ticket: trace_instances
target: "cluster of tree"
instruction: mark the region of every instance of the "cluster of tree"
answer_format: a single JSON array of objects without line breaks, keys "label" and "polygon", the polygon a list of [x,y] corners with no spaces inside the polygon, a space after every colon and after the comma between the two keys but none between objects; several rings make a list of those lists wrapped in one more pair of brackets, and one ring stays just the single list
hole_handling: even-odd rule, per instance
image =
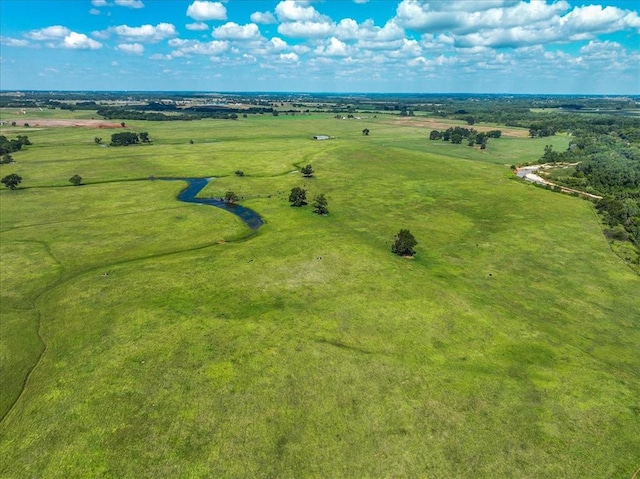
[{"label": "cluster of tree", "polygon": [[466,138],[468,146],[480,145],[480,149],[486,149],[487,142],[489,138],[500,138],[502,133],[500,130],[494,130],[486,132],[479,132],[472,128],[471,129],[455,126],[457,127],[451,127],[444,131],[432,130],[429,137],[430,140],[437,140],[450,141],[455,144],[461,144]]},{"label": "cluster of tree", "polygon": [[[126,146],[141,143],[151,143],[147,132],[136,133],[132,132],[119,132],[121,133],[116,133],[111,136],[111,146]],[[97,143],[99,143],[97,136],[94,140]]]},{"label": "cluster of tree", "polygon": [[[233,108],[221,106],[201,105],[199,106],[193,106],[184,108],[179,111],[197,115],[202,118],[225,118],[225,116],[232,119],[236,119],[238,114],[261,114],[273,112],[273,108],[250,107],[248,108]],[[285,112],[300,113],[300,110],[288,110]]]},{"label": "cluster of tree", "polygon": [[542,122],[537,122],[529,125],[529,136],[532,138],[540,137],[538,138],[553,136],[556,134],[557,129],[552,125]]},{"label": "cluster of tree", "polygon": [[[302,188],[298,187],[294,187],[291,191],[289,197],[289,201],[291,204],[291,206],[297,207],[301,207],[307,205],[306,190]],[[319,194],[314,198],[313,205],[314,209],[314,213],[321,215],[326,215],[329,213],[328,208],[328,200],[324,194]]]},{"label": "cluster of tree", "polygon": [[27,146],[32,144],[27,136],[21,135],[17,135],[16,139],[8,139],[5,135],[0,135],[0,155],[3,155],[19,151],[21,150],[23,146]]},{"label": "cluster of tree", "polygon": [[[213,119],[222,119],[237,120],[239,112],[246,118],[248,113],[257,113],[262,114],[269,112],[277,113],[277,111],[272,109],[250,108],[246,110],[215,107],[206,107],[206,106],[178,109],[174,107],[170,108],[165,108],[160,111],[148,111],[149,106],[142,106],[138,107],[102,107],[97,109],[97,114],[106,119],[112,120],[117,119],[152,121],[190,121],[208,118]],[[166,114],[161,111],[168,111],[172,113]]]},{"label": "cluster of tree", "polygon": [[[274,108],[255,107],[257,106],[239,108],[216,105],[197,105],[186,107],[180,106],[173,102],[168,103],[155,101],[150,101],[147,103],[134,105],[130,105],[124,110],[131,110],[149,112],[169,112],[187,114],[192,114],[198,117],[206,118],[211,117],[217,118],[218,116],[223,117],[226,115],[236,114],[236,119],[238,114],[262,114],[271,112]],[[298,110],[289,110],[289,112],[301,112]]]},{"label": "cluster of tree", "polygon": [[167,115],[163,113],[155,112],[151,112],[137,111],[125,108],[102,107],[97,110],[97,114],[108,120],[120,119],[150,121],[176,121],[180,120],[185,121],[197,120],[200,117],[193,115]]},{"label": "cluster of tree", "polygon": [[79,110],[96,110],[97,106],[98,106],[95,101],[79,101],[73,103],[53,102],[49,102],[52,106],[57,104],[61,110],[68,110],[72,111]]}]

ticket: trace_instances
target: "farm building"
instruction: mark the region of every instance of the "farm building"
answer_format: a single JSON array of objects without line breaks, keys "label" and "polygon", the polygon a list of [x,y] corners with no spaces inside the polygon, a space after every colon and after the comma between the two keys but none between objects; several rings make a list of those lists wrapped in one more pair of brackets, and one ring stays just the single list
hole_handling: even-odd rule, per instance
[{"label": "farm building", "polygon": [[330,137],[326,135],[314,135],[313,138],[315,140],[328,140]]}]

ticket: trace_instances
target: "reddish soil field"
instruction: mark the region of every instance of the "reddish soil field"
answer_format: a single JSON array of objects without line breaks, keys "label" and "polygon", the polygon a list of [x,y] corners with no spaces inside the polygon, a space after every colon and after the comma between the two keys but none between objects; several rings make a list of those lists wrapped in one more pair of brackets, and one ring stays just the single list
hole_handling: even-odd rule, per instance
[{"label": "reddish soil field", "polygon": [[87,119],[44,119],[20,118],[20,125],[27,123],[32,127],[82,127],[104,129],[122,128],[121,123],[110,123],[103,120]]}]

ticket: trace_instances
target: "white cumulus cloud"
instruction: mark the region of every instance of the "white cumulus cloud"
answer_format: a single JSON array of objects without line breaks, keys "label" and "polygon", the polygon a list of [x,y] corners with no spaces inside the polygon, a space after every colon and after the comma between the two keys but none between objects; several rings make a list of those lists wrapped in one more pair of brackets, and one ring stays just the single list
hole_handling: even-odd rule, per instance
[{"label": "white cumulus cloud", "polygon": [[229,43],[226,41],[219,41],[217,40],[209,42],[202,42],[195,40],[172,39],[168,42],[170,46],[177,50],[171,53],[172,58],[190,54],[203,55],[210,55],[217,56],[227,51],[229,47]]},{"label": "white cumulus cloud", "polygon": [[29,41],[27,40],[8,37],[0,37],[0,42],[2,45],[18,47],[22,47],[29,46]]},{"label": "white cumulus cloud", "polygon": [[251,23],[242,26],[232,22],[227,23],[214,29],[211,35],[215,38],[225,40],[251,40],[260,38],[260,31],[256,24]]},{"label": "white cumulus cloud", "polygon": [[295,0],[284,0],[277,4],[275,11],[279,21],[284,22],[315,21],[322,20],[324,16],[319,13],[316,9],[311,6],[306,5],[307,2]]},{"label": "white cumulus cloud", "polygon": [[255,12],[251,14],[250,18],[253,23],[260,24],[274,24],[278,22],[271,12]]},{"label": "white cumulus cloud", "polygon": [[61,46],[68,49],[89,49],[94,50],[102,48],[102,44],[88,37],[84,34],[74,32],[70,32],[64,39]]},{"label": "white cumulus cloud", "polygon": [[114,32],[120,37],[128,41],[137,42],[145,42],[152,43],[177,36],[177,32],[175,27],[173,24],[165,23],[160,23],[155,26],[148,24],[137,27],[131,27],[127,25],[122,25],[110,28],[110,31]]},{"label": "white cumulus cloud", "polygon": [[335,27],[333,23],[327,22],[299,21],[301,22],[291,22],[283,23],[278,26],[278,32],[283,35],[295,38],[309,38],[326,37],[333,33]]},{"label": "white cumulus cloud", "polygon": [[427,34],[439,33],[452,37],[454,45],[459,48],[487,47],[496,48],[516,48],[533,45],[592,39],[598,34],[640,29],[640,18],[637,12],[622,9],[612,6],[591,5],[572,8],[566,0],[562,0],[549,3],[545,0],[530,1],[492,0],[465,1],[459,0],[447,2],[412,0],[402,0],[396,10],[396,16],[392,21],[404,28]]},{"label": "white cumulus cloud", "polygon": [[270,42],[274,50],[280,51],[286,49],[288,46],[286,42],[281,39],[277,37],[273,37],[270,41]]},{"label": "white cumulus cloud", "polygon": [[117,45],[117,49],[126,53],[131,54],[142,55],[144,52],[144,46],[139,43],[126,43]]},{"label": "white cumulus cloud", "polygon": [[300,60],[297,54],[293,52],[289,52],[291,53],[283,53],[279,55],[280,60],[286,63],[296,63]]},{"label": "white cumulus cloud", "polygon": [[350,52],[349,46],[345,43],[334,37],[332,37],[327,41],[325,45],[322,45],[316,48],[315,53],[321,56],[325,56],[344,57],[349,56]]},{"label": "white cumulus cloud", "polygon": [[140,0],[115,0],[115,5],[130,8],[136,9],[143,8],[144,6],[143,2]]},{"label": "white cumulus cloud", "polygon": [[204,31],[209,29],[209,27],[206,23],[202,22],[193,22],[195,23],[190,23],[185,25],[185,26],[188,30],[195,31]]},{"label": "white cumulus cloud", "polygon": [[637,12],[622,10],[616,7],[610,6],[603,7],[599,5],[587,5],[589,6],[577,7],[561,19],[561,24],[571,31],[576,32],[590,32],[607,33],[629,29],[640,29],[640,18]]},{"label": "white cumulus cloud", "polygon": [[71,30],[66,27],[58,25],[48,27],[36,30],[32,30],[26,34],[28,38],[39,41],[54,40],[63,38],[71,33]]},{"label": "white cumulus cloud", "polygon": [[188,6],[186,15],[197,21],[218,20],[227,20],[227,12],[225,6],[220,2],[213,2],[196,0]]}]

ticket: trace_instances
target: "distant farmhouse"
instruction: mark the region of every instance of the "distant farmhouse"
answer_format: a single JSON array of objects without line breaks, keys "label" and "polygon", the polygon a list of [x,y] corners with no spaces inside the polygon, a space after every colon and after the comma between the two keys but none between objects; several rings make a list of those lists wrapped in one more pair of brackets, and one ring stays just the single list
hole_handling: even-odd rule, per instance
[{"label": "distant farmhouse", "polygon": [[326,135],[314,135],[313,138],[315,140],[326,140],[330,139],[330,137]]}]

